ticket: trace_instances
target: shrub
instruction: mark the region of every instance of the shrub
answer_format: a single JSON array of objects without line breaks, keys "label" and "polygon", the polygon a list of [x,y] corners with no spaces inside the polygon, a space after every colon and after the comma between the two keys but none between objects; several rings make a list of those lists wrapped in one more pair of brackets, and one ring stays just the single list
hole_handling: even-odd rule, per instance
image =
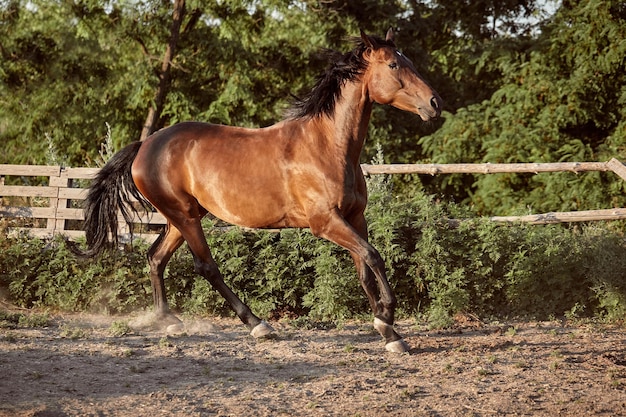
[{"label": "shrub", "polygon": [[[541,319],[564,315],[568,317],[595,316],[615,320],[623,319],[626,314],[626,249],[620,223],[570,226],[558,225],[535,226],[519,224],[501,226],[482,218],[473,218],[472,213],[454,204],[441,202],[434,197],[420,192],[400,197],[394,194],[391,180],[383,176],[369,178],[370,201],[367,211],[371,241],[384,258],[390,283],[397,293],[400,314],[425,316],[435,328],[449,325],[457,313],[470,313],[487,318],[520,316]],[[251,232],[233,228],[223,232],[206,220],[207,239],[225,280],[253,310],[264,317],[307,316],[313,320],[335,321],[370,313],[367,300],[359,284],[351,258],[346,251],[329,242],[316,238],[307,230],[286,229],[277,234],[266,231]],[[67,249],[60,238],[48,242],[22,235],[8,239],[6,230],[0,229],[0,285],[8,290],[14,302],[23,307],[44,306],[67,310],[103,310],[115,313],[151,306],[152,301],[144,243],[136,243],[134,249],[112,253],[93,261],[77,260]],[[191,313],[232,314],[225,302],[206,281],[196,275],[189,250],[184,246],[173,256],[165,274],[170,306]],[[461,222],[450,222],[450,218],[469,219]]]},{"label": "shrub", "polygon": [[0,230],[0,284],[8,290],[13,302],[22,307],[42,307],[47,306],[69,311],[95,310],[100,311],[121,312],[148,305],[150,300],[147,295],[152,294],[144,275],[145,261],[145,250],[128,252],[113,253],[100,257],[97,261],[77,259],[67,248],[63,239],[59,237],[47,242],[37,238],[31,238],[24,234],[9,239],[5,230]]},{"label": "shrub", "polygon": [[[472,213],[454,204],[439,202],[433,197],[417,192],[400,199],[392,194],[388,182],[380,178],[370,182],[371,198],[367,213],[370,219],[371,239],[386,260],[390,281],[396,290],[401,309],[408,314],[424,314],[434,326],[447,326],[456,313],[471,313],[486,317],[520,316],[544,319],[554,316],[600,316],[612,319],[624,319],[626,312],[626,285],[622,279],[626,274],[626,248],[620,222],[585,225],[550,225],[540,226],[523,224],[499,225],[484,218],[473,218]],[[449,218],[467,219],[457,224],[450,222]]]}]

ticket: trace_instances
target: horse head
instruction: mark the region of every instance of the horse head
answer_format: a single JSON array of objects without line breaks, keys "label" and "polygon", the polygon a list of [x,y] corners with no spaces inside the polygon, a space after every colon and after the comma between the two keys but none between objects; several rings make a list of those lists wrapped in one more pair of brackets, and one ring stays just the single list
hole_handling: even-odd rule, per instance
[{"label": "horse head", "polygon": [[397,108],[417,114],[426,122],[441,115],[442,101],[438,94],[424,79],[417,71],[412,62],[395,47],[393,29],[388,30],[385,41],[368,35],[361,31],[361,38],[366,49],[362,56],[367,62],[367,69],[363,75],[363,79],[367,86],[369,95],[372,100],[380,104],[389,104]]}]

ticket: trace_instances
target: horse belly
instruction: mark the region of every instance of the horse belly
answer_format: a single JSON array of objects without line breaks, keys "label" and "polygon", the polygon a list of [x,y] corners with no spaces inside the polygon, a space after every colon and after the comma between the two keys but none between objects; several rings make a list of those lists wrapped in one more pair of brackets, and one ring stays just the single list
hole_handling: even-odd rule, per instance
[{"label": "horse belly", "polygon": [[273,179],[262,181],[258,177],[237,175],[224,177],[219,175],[211,181],[207,181],[202,188],[194,193],[200,204],[213,215],[229,223],[244,227],[261,228],[303,227],[303,217],[290,201],[278,179]]}]

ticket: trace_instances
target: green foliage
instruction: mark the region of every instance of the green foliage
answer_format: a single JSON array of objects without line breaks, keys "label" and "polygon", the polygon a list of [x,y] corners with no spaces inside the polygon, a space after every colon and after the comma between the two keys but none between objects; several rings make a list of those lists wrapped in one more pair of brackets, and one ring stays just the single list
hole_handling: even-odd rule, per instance
[{"label": "green foliage", "polygon": [[[465,209],[417,191],[409,198],[393,193],[393,182],[382,175],[369,178],[370,202],[366,214],[369,220],[371,242],[385,259],[389,280],[397,295],[400,315],[418,315],[426,318],[434,328],[452,324],[456,314],[466,313],[488,318],[525,317],[544,319],[557,316],[576,317],[596,317],[618,320],[626,319],[626,246],[621,225],[536,226],[519,224],[500,226],[485,219],[475,218]],[[365,295],[359,285],[354,266],[346,251],[303,230],[290,229],[275,233],[266,231],[250,232],[235,228],[220,230],[212,221],[206,221],[207,239],[225,280],[253,310],[265,317],[304,317],[313,322],[338,322],[351,317],[371,314]],[[8,289],[14,303],[25,307],[36,306],[75,311],[94,310],[120,312],[149,307],[151,302],[144,247],[140,245],[132,251],[123,251],[86,262],[75,259],[58,239],[48,242],[21,236],[9,239],[3,230],[0,234],[0,285]],[[198,314],[232,314],[221,297],[193,269],[193,261],[187,247],[182,247],[168,265],[166,281],[170,304],[181,311]]]},{"label": "green foliage", "polygon": [[[489,61],[502,73],[498,88],[488,97],[467,106],[453,114],[446,114],[446,122],[439,131],[420,140],[429,159],[436,162],[489,162],[493,163],[524,162],[603,161],[615,157],[624,161],[626,141],[625,107],[626,75],[624,57],[626,53],[626,17],[623,6],[610,1],[587,0],[575,3],[565,3],[531,43],[517,40],[514,47],[507,47],[504,54]],[[580,175],[561,173],[540,175],[485,175],[442,178],[431,183],[432,188],[454,194],[475,206],[481,214],[503,214],[522,211],[530,207],[536,212],[624,207],[624,183],[616,180],[614,174],[595,173]]]},{"label": "green foliage", "polygon": [[[359,28],[381,36],[390,26],[398,30],[398,45],[413,59],[418,70],[430,80],[453,110],[485,99],[501,85],[502,68],[492,64],[492,57],[507,57],[516,42],[497,33],[527,34],[528,30],[515,17],[529,15],[537,9],[533,0],[497,2],[490,0],[477,2],[461,9],[455,1],[417,2],[366,0],[344,2],[254,0],[209,2],[186,1],[186,10],[171,70],[172,81],[158,127],[189,119],[248,126],[265,126],[281,118],[293,95],[301,96],[312,86],[315,76],[327,65],[317,57],[321,48],[348,49],[347,37],[358,36]],[[145,0],[140,2],[87,0],[79,2],[31,0],[12,0],[0,3],[0,35],[4,40],[0,53],[0,137],[7,150],[0,163],[45,163],[46,136],[50,137],[70,165],[92,164],[98,157],[98,147],[109,123],[117,149],[138,137],[159,81],[160,59],[168,44],[172,2]],[[437,128],[437,124],[426,126],[413,117],[385,106],[375,110],[372,133],[382,142],[386,154],[399,161],[415,160],[423,155],[414,139]],[[368,158],[375,152],[368,148]]]},{"label": "green foliage", "polygon": [[79,327],[72,326],[67,324],[62,324],[59,329],[60,330],[59,335],[64,338],[75,340],[87,338],[89,334],[89,332],[83,328]]},{"label": "green foliage", "polygon": [[519,224],[501,227],[483,218],[467,220],[456,226],[446,219],[472,218],[473,214],[456,205],[437,202],[434,197],[415,192],[410,200],[394,198],[388,189],[379,194],[373,188],[368,211],[372,241],[385,257],[391,281],[395,287],[401,307],[406,313],[424,313],[434,326],[449,324],[456,313],[475,313],[485,317],[498,316],[521,316],[541,318],[565,315],[595,315],[624,319],[624,297],[626,290],[622,278],[626,272],[624,257],[626,249],[621,232],[593,225],[567,227],[560,225],[536,226]]},{"label": "green foliage", "polygon": [[[554,15],[544,19],[538,0],[474,1],[462,8],[453,0],[422,2],[363,0],[345,2],[256,0],[208,2],[189,1],[172,67],[172,82],[158,126],[192,119],[249,126],[265,126],[280,118],[292,95],[303,95],[326,64],[315,57],[320,48],[348,49],[345,37],[357,35],[359,27],[381,36],[391,25],[398,29],[397,43],[447,102],[443,122],[424,126],[416,117],[382,105],[374,108],[369,134],[378,141],[366,144],[366,159],[381,149],[391,162],[540,162],[626,159],[626,13],[622,2],[599,0],[561,3]],[[624,187],[611,173],[466,176],[371,178],[368,215],[371,241],[384,258],[403,313],[426,315],[434,326],[449,324],[455,314],[555,316],[599,315],[614,319],[625,317],[624,248],[622,232],[595,226],[498,226],[478,218],[453,226],[447,218],[472,218],[477,214],[500,214],[625,206]],[[0,3],[0,140],[4,148],[0,163],[98,164],[102,156],[137,138],[157,85],[160,60],[169,38],[171,2],[9,0]],[[274,233],[214,230],[207,222],[207,238],[227,282],[263,316],[307,315],[313,320],[338,320],[369,311],[347,252],[300,229]],[[96,262],[75,260],[59,239],[47,242],[22,236],[10,238],[0,229],[0,283],[20,306],[50,306],[66,310],[105,309],[112,312],[148,307],[151,301],[144,247],[101,258]],[[196,277],[190,252],[183,248],[171,259],[166,283],[171,306],[194,313],[228,314],[229,308],[207,282]],[[463,201],[462,207],[444,201]],[[98,148],[105,137],[106,149]]]},{"label": "green foliage", "polygon": [[133,332],[131,328],[127,322],[123,321],[114,321],[110,326],[108,330],[109,334],[115,337],[121,337],[129,335]]},{"label": "green foliage", "polygon": [[105,135],[105,122],[110,122],[117,137],[129,137],[138,107],[131,102],[134,92],[145,88],[142,74],[150,70],[148,57],[142,59],[139,44],[130,42],[131,36],[125,36],[119,17],[121,4],[112,4],[107,14],[100,1],[85,1],[78,5],[73,2],[12,0],[1,5],[2,22],[0,28],[3,44],[1,49],[0,80],[1,103],[0,110],[0,134],[6,151],[0,162],[23,163],[45,163],[46,135],[50,137],[63,154],[70,158],[66,163],[77,165],[94,157],[97,145]]},{"label": "green foliage", "polygon": [[49,242],[21,235],[15,238],[8,238],[4,229],[0,235],[0,247],[2,251],[0,258],[0,284],[7,287],[14,301],[21,307],[39,307],[50,306],[69,311],[79,311],[90,310],[116,312],[127,311],[150,303],[148,296],[151,292],[143,271],[145,267],[145,257],[143,249],[100,257],[97,262],[77,259],[69,250],[62,239],[57,238]]},{"label": "green foliage", "polygon": [[[113,1],[104,6],[101,1],[90,0],[79,3],[35,0],[13,0],[0,4],[2,47],[0,51],[0,137],[7,150],[0,159],[0,163],[45,163],[46,136],[50,137],[70,165],[92,164],[98,157],[98,145],[107,133],[106,122],[110,125],[117,149],[138,138],[155,90],[159,84],[160,59],[168,42],[172,5],[168,2],[149,0],[139,2]],[[172,83],[157,127],[193,119],[211,122],[250,126],[268,125],[280,118],[292,94],[301,94],[326,63],[314,58],[320,48],[337,45],[348,32],[353,35],[358,32],[356,24],[331,10],[308,9],[303,3],[246,1],[203,2],[188,1],[176,55],[172,63]]]},{"label": "green foliage", "polygon": [[47,327],[51,321],[48,313],[38,314],[40,313],[17,313],[1,310],[0,311],[0,329],[28,328]]}]

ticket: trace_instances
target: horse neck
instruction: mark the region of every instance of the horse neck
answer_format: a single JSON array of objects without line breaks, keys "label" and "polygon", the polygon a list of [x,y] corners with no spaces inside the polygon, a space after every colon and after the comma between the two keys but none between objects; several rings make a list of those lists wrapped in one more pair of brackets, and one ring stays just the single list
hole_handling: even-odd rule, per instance
[{"label": "horse neck", "polygon": [[352,82],[348,82],[342,87],[341,96],[337,102],[332,116],[323,118],[323,123],[327,126],[323,129],[330,134],[328,138],[332,143],[332,145],[340,155],[345,155],[346,159],[354,164],[358,164],[361,152],[364,144],[372,109],[372,102],[369,97],[365,84],[359,80]]}]

